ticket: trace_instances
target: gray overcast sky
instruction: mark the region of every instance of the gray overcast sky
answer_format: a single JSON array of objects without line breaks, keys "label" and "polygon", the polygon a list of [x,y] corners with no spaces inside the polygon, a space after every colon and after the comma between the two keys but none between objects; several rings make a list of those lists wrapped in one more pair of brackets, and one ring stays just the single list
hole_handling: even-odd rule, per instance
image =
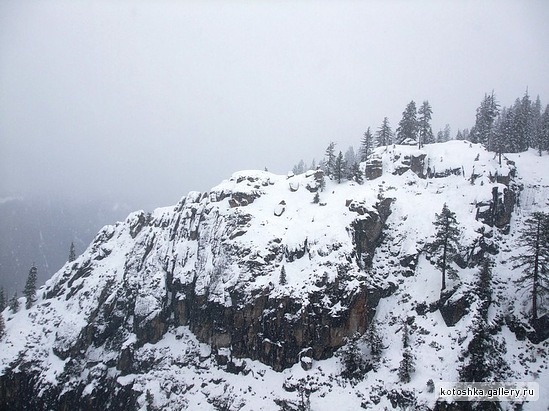
[{"label": "gray overcast sky", "polygon": [[528,88],[533,96],[540,94],[543,106],[549,102],[549,1],[206,1],[0,1],[0,198],[45,192],[57,197],[105,197],[129,203],[135,208],[172,205],[190,190],[206,191],[236,170],[267,167],[273,172],[286,173],[299,159],[318,160],[332,139],[343,152],[351,143],[356,146],[368,125],[376,130],[387,115],[394,130],[408,101],[428,99],[433,107],[433,128],[435,133],[448,122],[453,130],[472,126],[476,109],[485,92],[495,91],[500,104],[509,105]]}]

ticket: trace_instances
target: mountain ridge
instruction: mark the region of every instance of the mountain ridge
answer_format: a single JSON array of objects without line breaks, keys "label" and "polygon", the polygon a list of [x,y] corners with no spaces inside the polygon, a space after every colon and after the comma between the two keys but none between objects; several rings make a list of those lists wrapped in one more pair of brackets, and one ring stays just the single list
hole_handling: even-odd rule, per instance
[{"label": "mountain ridge", "polygon": [[[102,229],[84,253],[56,273],[39,291],[38,302],[28,310],[4,311],[6,330],[0,362],[0,388],[5,404],[20,395],[23,386],[30,387],[32,409],[95,409],[106,405],[113,409],[291,409],[307,399],[314,410],[334,407],[338,395],[349,401],[349,409],[390,406],[443,409],[426,387],[427,380],[458,380],[478,300],[474,291],[480,265],[489,258],[495,262],[494,303],[490,304],[490,321],[496,323],[496,338],[509,348],[500,354],[510,371],[506,377],[547,380],[547,341],[535,341],[536,332],[527,327],[527,297],[512,298],[509,282],[516,275],[505,261],[513,254],[517,231],[528,212],[544,208],[543,193],[549,192],[547,157],[536,157],[530,152],[508,156],[502,164],[481,146],[460,140],[423,147],[389,146],[377,149],[365,165],[368,178],[364,185],[349,181],[338,184],[324,176],[321,169],[287,177],[261,171],[240,171],[206,193],[191,192],[175,206],[156,209],[153,213],[134,212],[124,221]],[[433,219],[445,203],[455,213],[462,229],[460,258],[453,262],[459,278],[451,280],[447,292],[440,291],[440,272],[429,262],[426,247],[434,235]],[[357,333],[364,336],[375,318],[386,343],[380,363],[364,372],[365,381],[341,380],[342,354]],[[399,382],[395,371],[402,356],[400,340],[404,322],[410,326],[414,356],[432,360],[420,366],[419,360],[410,384]],[[539,365],[533,375],[525,353]],[[365,358],[368,341],[358,340]],[[520,339],[521,329],[534,341]],[[524,403],[527,410],[542,403]],[[283,267],[287,278],[280,281]]]}]

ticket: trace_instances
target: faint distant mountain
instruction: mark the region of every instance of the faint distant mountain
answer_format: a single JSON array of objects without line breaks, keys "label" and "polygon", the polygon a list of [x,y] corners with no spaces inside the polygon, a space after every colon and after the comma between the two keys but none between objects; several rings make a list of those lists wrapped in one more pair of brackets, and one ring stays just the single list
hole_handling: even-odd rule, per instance
[{"label": "faint distant mountain", "polygon": [[70,245],[73,241],[77,254],[83,251],[100,228],[107,224],[111,224],[126,217],[130,210],[128,206],[113,205],[95,200],[84,202],[71,201],[59,198],[47,200],[36,198],[9,198],[0,199],[0,286],[4,287],[9,297],[16,291],[20,293],[25,283],[30,268],[34,262],[38,270],[38,280],[41,285],[64,265],[68,258]]}]

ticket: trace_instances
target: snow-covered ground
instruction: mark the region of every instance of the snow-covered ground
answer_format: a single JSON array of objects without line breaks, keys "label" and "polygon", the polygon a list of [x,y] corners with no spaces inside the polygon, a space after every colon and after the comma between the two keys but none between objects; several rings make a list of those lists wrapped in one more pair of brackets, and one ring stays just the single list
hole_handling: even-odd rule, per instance
[{"label": "snow-covered ground", "polygon": [[[493,270],[493,300],[488,314],[491,322],[511,315],[525,322],[530,308],[528,292],[519,290],[513,281],[520,276],[508,260],[519,252],[516,240],[524,221],[532,211],[549,211],[549,156],[540,157],[533,151],[510,155],[500,165],[496,157],[478,145],[459,140],[441,144],[428,145],[421,150],[411,146],[391,146],[377,149],[374,154],[381,162],[384,175],[361,185],[347,181],[338,184],[327,179],[325,189],[319,193],[320,204],[313,203],[314,193],[306,188],[315,185],[314,171],[294,176],[282,176],[262,171],[241,171],[204,194],[191,192],[178,205],[155,210],[149,218],[142,213],[132,213],[125,222],[104,228],[85,252],[73,263],[67,263],[38,293],[38,301],[32,308],[14,313],[5,309],[6,331],[0,352],[0,375],[14,364],[27,364],[39,374],[44,389],[57,384],[74,355],[74,344],[90,322],[101,318],[100,305],[116,311],[117,292],[126,289],[138,290],[134,313],[138,318],[152,318],[161,311],[167,294],[166,277],[169,271],[180,284],[193,284],[211,300],[226,306],[233,305],[230,290],[237,286],[252,298],[255,291],[270,287],[272,296],[288,295],[306,302],[310,294],[319,290],[318,279],[324,277],[333,282],[339,277],[338,264],[349,260],[355,249],[349,228],[358,215],[348,207],[351,201],[374,213],[376,203],[382,198],[393,198],[382,241],[374,256],[371,269],[365,271],[354,261],[348,266],[349,288],[376,282],[397,284],[396,292],[380,301],[374,314],[385,345],[379,367],[368,372],[362,381],[351,382],[341,377],[342,365],[340,356],[312,362],[312,369],[305,371],[299,363],[279,373],[259,362],[248,359],[232,359],[242,372],[233,374],[212,355],[210,345],[199,342],[187,326],[170,327],[158,342],[137,348],[133,354],[135,363],[151,365],[146,369],[123,373],[115,367],[120,353],[91,345],[80,353],[85,371],[63,383],[65,391],[82,383],[87,384],[83,395],[92,395],[97,384],[109,376],[141,393],[138,400],[140,409],[147,410],[147,395],[157,409],[226,410],[283,410],[283,402],[296,405],[310,403],[310,410],[392,409],[391,392],[406,393],[415,400],[410,409],[433,408],[437,397],[428,387],[427,381],[458,381],[464,352],[470,340],[475,306],[453,326],[447,326],[439,310],[418,314],[417,307],[433,305],[440,299],[441,273],[427,258],[423,247],[433,239],[435,216],[445,204],[456,214],[461,230],[460,243],[464,250],[472,248],[480,229],[490,232],[499,249]],[[504,323],[493,338],[505,346],[504,357],[511,370],[510,381],[537,381],[541,389],[539,401],[524,404],[524,410],[549,410],[549,341],[533,344],[527,339],[520,342]],[[502,193],[506,186],[496,182],[495,176],[508,176],[516,166],[515,186],[522,188],[507,235],[476,220],[478,204],[491,201],[494,186]],[[402,340],[403,322],[410,321],[410,343],[416,366],[409,383],[400,383],[397,372],[403,354]],[[449,280],[449,288],[470,289],[477,280],[478,267],[458,268],[458,280]],[[403,171],[410,157],[425,156],[423,173],[447,174],[442,178],[421,178],[411,170]],[[280,255],[272,261],[273,244],[282,244],[286,251],[306,249],[306,257],[290,259]],[[404,258],[419,255],[413,272],[400,264]],[[327,297],[325,303],[336,314],[342,303]],[[134,345],[136,335],[130,333],[121,347]],[[282,265],[287,273],[287,284],[278,284]],[[195,231],[201,240],[193,240]],[[239,251],[238,259],[230,254]]]}]

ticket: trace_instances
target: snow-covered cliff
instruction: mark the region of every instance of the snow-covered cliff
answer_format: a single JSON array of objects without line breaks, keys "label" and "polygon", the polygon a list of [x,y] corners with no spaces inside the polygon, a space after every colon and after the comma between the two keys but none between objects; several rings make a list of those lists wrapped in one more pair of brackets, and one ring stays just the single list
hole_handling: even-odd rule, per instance
[{"label": "snow-covered cliff", "polygon": [[[241,171],[206,193],[191,192],[175,206],[158,209],[151,214],[135,211],[124,221],[102,229],[84,253],[53,276],[38,292],[38,301],[29,309],[5,310],[6,330],[0,353],[0,404],[18,409],[227,409],[258,410],[310,408],[314,410],[401,407],[441,409],[426,381],[459,381],[459,371],[470,357],[469,348],[480,300],[476,289],[481,265],[489,258],[493,263],[488,316],[499,361],[500,379],[549,382],[546,335],[528,324],[529,297],[512,282],[520,276],[508,261],[517,251],[516,236],[529,212],[548,208],[549,160],[531,153],[509,155],[500,165],[493,154],[470,142],[456,141],[426,147],[394,146],[377,149],[365,168],[370,179],[363,184],[330,181],[319,170],[288,177],[260,171]],[[461,229],[460,254],[452,263],[458,274],[441,294],[440,272],[430,263],[427,248],[435,233],[433,222],[445,203],[456,215]],[[368,364],[368,331],[373,320],[384,347],[375,365],[366,367],[361,378],[349,380],[341,376],[351,341]],[[409,383],[400,381],[397,371],[403,356],[402,333],[406,327],[416,366]],[[541,397],[537,403],[525,403],[525,409],[546,409],[549,397]]]}]

